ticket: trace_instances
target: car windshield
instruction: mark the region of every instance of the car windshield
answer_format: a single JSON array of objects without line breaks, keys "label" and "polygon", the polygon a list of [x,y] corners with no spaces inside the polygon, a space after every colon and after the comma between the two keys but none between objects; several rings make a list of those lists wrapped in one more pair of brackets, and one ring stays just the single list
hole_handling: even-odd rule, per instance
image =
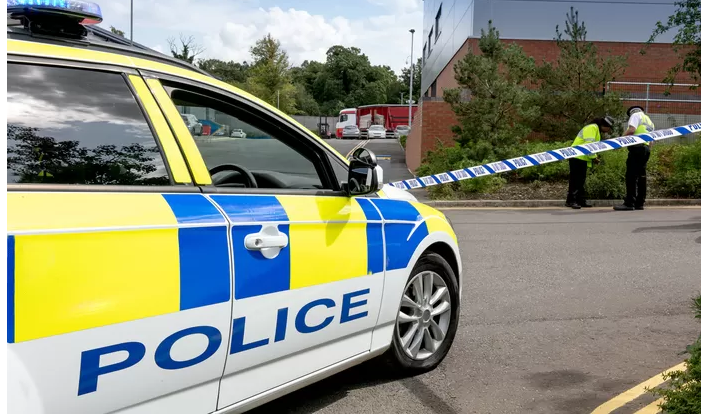
[{"label": "car windshield", "polygon": [[345,126],[344,129],[351,130],[358,128],[355,126]]},{"label": "car windshield", "polygon": [[370,130],[384,130],[384,127],[379,125],[374,125],[370,127]]},{"label": "car windshield", "polygon": [[409,130],[409,127],[404,125],[400,126],[399,127],[398,125],[397,130]]}]

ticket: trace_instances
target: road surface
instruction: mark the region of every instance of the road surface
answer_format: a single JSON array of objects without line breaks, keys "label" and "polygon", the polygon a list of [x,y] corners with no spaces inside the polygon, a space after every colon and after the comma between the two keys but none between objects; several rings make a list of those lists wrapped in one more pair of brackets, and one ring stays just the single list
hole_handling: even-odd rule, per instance
[{"label": "road surface", "polygon": [[[458,235],[464,267],[464,289],[459,328],[452,350],[437,370],[414,378],[392,379],[373,362],[351,369],[254,410],[259,413],[588,413],[615,396],[682,361],[681,351],[700,334],[699,324],[689,309],[690,299],[699,292],[701,284],[701,217],[699,208],[655,209],[620,213],[605,209],[538,209],[534,210],[446,209]],[[656,400],[646,394],[620,411],[634,411]],[[386,149],[381,142],[371,149],[381,155]]]}]

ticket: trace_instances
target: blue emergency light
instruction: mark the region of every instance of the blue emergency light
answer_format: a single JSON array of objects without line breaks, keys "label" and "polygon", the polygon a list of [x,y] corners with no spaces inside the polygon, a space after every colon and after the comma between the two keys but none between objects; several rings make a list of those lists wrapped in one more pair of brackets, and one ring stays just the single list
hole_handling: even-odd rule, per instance
[{"label": "blue emergency light", "polygon": [[72,18],[77,19],[80,24],[84,25],[99,24],[103,19],[99,4],[77,0],[7,0],[7,13],[13,15],[60,15]]}]

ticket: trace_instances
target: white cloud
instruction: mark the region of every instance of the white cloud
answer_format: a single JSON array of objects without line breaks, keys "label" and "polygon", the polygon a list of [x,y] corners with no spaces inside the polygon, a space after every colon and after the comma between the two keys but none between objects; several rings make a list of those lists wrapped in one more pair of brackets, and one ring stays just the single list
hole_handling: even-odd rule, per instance
[{"label": "white cloud", "polygon": [[[163,51],[160,43],[170,37],[177,38],[182,31],[186,36],[193,35],[205,49],[200,58],[214,58],[238,61],[251,60],[249,50],[256,40],[269,33],[281,42],[282,46],[288,53],[292,64],[297,65],[306,60],[324,61],[327,49],[333,45],[356,46],[368,55],[372,64],[387,65],[398,72],[405,66],[410,53],[410,28],[414,28],[418,36],[422,31],[422,0],[367,0],[378,7],[367,5],[372,11],[363,17],[353,18],[342,16],[322,16],[319,11],[306,11],[304,3],[297,4],[298,9],[274,7],[266,8],[257,7],[250,1],[213,0],[206,5],[195,0],[156,0],[148,2],[135,2],[135,42],[158,45],[154,49]],[[129,8],[110,2],[103,11],[107,26],[119,21],[121,27],[129,27]],[[419,56],[423,44],[417,35],[413,56]]]}]

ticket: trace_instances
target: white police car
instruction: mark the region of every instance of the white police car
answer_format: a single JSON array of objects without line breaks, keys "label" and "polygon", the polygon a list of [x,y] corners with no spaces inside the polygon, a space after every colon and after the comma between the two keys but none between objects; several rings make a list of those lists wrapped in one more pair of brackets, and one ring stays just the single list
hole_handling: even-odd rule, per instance
[{"label": "white police car", "polygon": [[[190,65],[144,48],[91,24],[102,21],[97,4],[59,0],[8,0],[7,56],[8,158],[7,250],[8,306],[8,410],[14,413],[157,412],[178,413],[242,412],[373,357],[385,355],[391,366],[412,375],[437,367],[451,347],[458,323],[462,271],[456,235],[442,213],[417,202],[400,189],[381,190],[381,172],[371,151],[358,149],[350,162],[298,123],[262,101],[219,80]],[[258,140],[194,140],[180,114],[192,114],[207,122],[210,115],[257,132]]]}]

